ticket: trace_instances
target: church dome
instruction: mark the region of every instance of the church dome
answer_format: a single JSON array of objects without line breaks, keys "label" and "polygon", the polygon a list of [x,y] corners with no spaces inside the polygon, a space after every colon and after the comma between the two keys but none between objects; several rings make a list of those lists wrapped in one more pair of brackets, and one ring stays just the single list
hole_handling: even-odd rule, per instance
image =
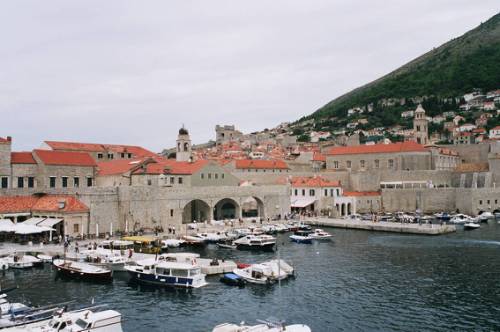
[{"label": "church dome", "polygon": [[186,129],[183,127],[179,129],[179,135],[187,135],[189,134],[187,129]]}]

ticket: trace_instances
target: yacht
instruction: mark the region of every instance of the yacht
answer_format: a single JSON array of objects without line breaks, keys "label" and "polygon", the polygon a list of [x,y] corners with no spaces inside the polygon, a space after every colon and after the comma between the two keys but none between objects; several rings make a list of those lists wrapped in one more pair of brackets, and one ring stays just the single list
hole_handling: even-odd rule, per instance
[{"label": "yacht", "polygon": [[170,248],[175,248],[179,247],[185,243],[187,241],[180,239],[166,239],[161,241],[163,250]]},{"label": "yacht", "polygon": [[76,279],[96,281],[108,281],[112,280],[113,271],[107,268],[103,267],[95,266],[87,263],[81,262],[68,261],[60,259],[53,260],[53,265],[56,267],[57,273],[70,278]]},{"label": "yacht", "polygon": [[467,223],[475,221],[474,220],[474,219],[464,214],[455,214],[450,220],[451,223],[458,224],[463,224]]},{"label": "yacht", "polygon": [[201,238],[203,238],[206,243],[216,243],[218,242],[226,239],[226,236],[222,234],[218,233],[198,233],[197,236]]},{"label": "yacht", "polygon": [[184,235],[182,239],[184,240],[186,244],[204,246],[206,243],[204,238],[198,235]]},{"label": "yacht", "polygon": [[25,269],[35,267],[43,266],[43,261],[34,256],[23,254],[13,253],[15,254],[10,255],[3,259],[8,264],[9,268],[16,269]]},{"label": "yacht", "polygon": [[142,264],[138,261],[138,265],[127,265],[125,267],[132,279],[136,280],[141,283],[163,286],[172,286],[190,288],[198,288],[207,285],[205,279],[205,275],[201,273],[201,268],[196,265],[184,262],[181,262],[160,260],[150,264]]},{"label": "yacht", "polygon": [[472,230],[477,229],[481,227],[479,223],[473,222],[468,222],[464,224],[464,230]]},{"label": "yacht", "polygon": [[328,233],[321,229],[316,229],[308,236],[314,240],[329,240],[332,238],[332,234]]},{"label": "yacht", "polygon": [[259,321],[259,324],[255,325],[248,325],[242,321],[241,325],[229,323],[224,323],[216,326],[211,332],[311,332],[311,329],[306,325],[301,324],[285,325],[284,322],[277,322],[270,319],[266,321]]},{"label": "yacht", "polygon": [[494,219],[495,217],[495,215],[493,213],[486,211],[484,212],[483,212],[477,217],[479,221],[483,222],[487,222],[489,218],[490,219]]},{"label": "yacht", "polygon": [[239,250],[273,250],[276,243],[276,238],[269,235],[249,235],[234,241],[234,243]]}]

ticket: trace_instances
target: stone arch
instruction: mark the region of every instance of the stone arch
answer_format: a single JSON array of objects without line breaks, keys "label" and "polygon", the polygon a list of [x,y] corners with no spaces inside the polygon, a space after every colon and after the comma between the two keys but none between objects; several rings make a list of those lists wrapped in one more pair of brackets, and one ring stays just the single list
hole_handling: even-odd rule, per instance
[{"label": "stone arch", "polygon": [[254,196],[248,196],[250,197],[243,198],[241,201],[241,213],[242,217],[257,217],[264,218],[265,216],[265,206],[263,202],[263,200],[258,197]]},{"label": "stone arch", "polygon": [[228,198],[223,198],[216,203],[213,208],[213,219],[215,220],[232,219],[236,219],[241,217],[241,212],[240,205],[234,199]]},{"label": "stone arch", "polygon": [[184,144],[184,151],[187,152],[188,151],[189,145],[186,141]]},{"label": "stone arch", "polygon": [[210,205],[206,202],[202,200],[198,199],[194,199],[189,202],[184,206],[183,210],[182,219],[182,223],[190,223],[194,221],[201,222],[210,221],[211,213],[211,209]]},{"label": "stone arch", "polygon": [[345,203],[342,203],[341,206],[341,216],[345,216],[346,214],[345,215],[346,211],[346,208]]},{"label": "stone arch", "polygon": [[352,213],[352,205],[351,203],[347,203],[347,215],[351,215]]}]

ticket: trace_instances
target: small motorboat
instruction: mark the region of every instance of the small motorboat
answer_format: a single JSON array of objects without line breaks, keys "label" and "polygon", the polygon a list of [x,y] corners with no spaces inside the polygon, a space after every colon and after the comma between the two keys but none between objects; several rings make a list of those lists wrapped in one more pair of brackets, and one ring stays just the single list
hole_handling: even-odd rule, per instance
[{"label": "small motorboat", "polygon": [[105,253],[97,251],[93,253],[91,253],[87,256],[84,261],[92,265],[106,268],[111,270],[115,272],[125,272],[124,266],[128,263],[129,259],[124,255],[116,251],[108,253]]},{"label": "small motorboat", "polygon": [[15,253],[4,258],[4,261],[8,263],[9,267],[9,268],[16,269],[25,269],[35,267],[39,267],[43,266],[43,261],[33,256],[25,254],[21,254]]},{"label": "small motorboat", "polygon": [[42,261],[44,263],[52,263],[53,257],[49,255],[42,254],[38,254],[36,257]]},{"label": "small motorboat", "polygon": [[279,233],[283,233],[287,231],[288,231],[288,227],[284,224],[278,224],[274,227],[276,227],[276,231]]},{"label": "small motorboat", "polygon": [[233,270],[233,273],[244,279],[247,282],[257,284],[269,285],[275,282],[276,280],[272,273],[271,267],[265,265],[259,264],[253,264],[245,268],[241,269],[237,268]]},{"label": "small motorboat", "polygon": [[9,268],[9,264],[8,264],[7,260],[3,259],[5,258],[0,258],[0,270],[3,271],[8,269]]},{"label": "small motorboat", "polygon": [[205,238],[202,237],[197,235],[186,235],[181,238],[186,242],[184,243],[188,245],[201,246],[205,246],[206,244]]},{"label": "small motorboat", "polygon": [[448,213],[444,212],[439,212],[441,213],[435,213],[434,216],[439,220],[445,221],[449,221],[451,218],[451,217]]},{"label": "small motorboat", "polygon": [[472,230],[477,229],[481,227],[479,223],[471,222],[469,222],[464,224],[464,230]]},{"label": "small motorboat", "polygon": [[308,236],[314,240],[329,240],[331,239],[333,235],[321,229],[316,229],[311,233]]},{"label": "small motorboat", "polygon": [[267,234],[272,235],[277,233],[278,231],[276,226],[274,225],[265,225],[261,227],[263,228],[262,229],[265,234]]},{"label": "small motorboat", "polygon": [[203,239],[207,243],[216,243],[220,241],[222,241],[226,239],[226,236],[222,234],[212,233],[199,233],[195,236],[197,236]]},{"label": "small motorboat", "polygon": [[96,281],[108,281],[112,280],[113,271],[105,267],[97,266],[88,263],[68,261],[60,259],[53,260],[53,264],[56,268],[58,274],[75,279],[87,280]]},{"label": "small motorboat", "polygon": [[236,286],[241,287],[245,286],[245,280],[241,277],[233,273],[225,273],[220,279],[221,282],[231,286]]},{"label": "small motorboat", "polygon": [[276,238],[269,235],[248,235],[232,242],[237,246],[237,249],[242,250],[273,250],[276,243]]},{"label": "small motorboat", "polygon": [[234,229],[234,231],[232,231],[238,235],[238,237],[248,236],[246,235],[252,235],[252,230],[251,230],[248,228],[241,228],[239,229]]},{"label": "small motorboat", "polygon": [[486,222],[490,219],[494,219],[495,217],[495,215],[493,213],[486,211],[484,212],[483,212],[479,215],[478,215],[477,219],[481,222]]},{"label": "small motorboat", "polygon": [[182,239],[167,239],[161,241],[162,245],[162,249],[172,248],[176,248],[182,246],[186,241]]},{"label": "small motorboat", "polygon": [[474,221],[474,219],[467,215],[463,214],[455,214],[450,220],[451,223],[456,224],[462,224],[469,223]]},{"label": "small motorboat", "polygon": [[285,323],[277,321],[271,317],[270,319],[263,321],[258,321],[259,324],[255,325],[248,325],[243,322],[239,325],[238,324],[226,323],[218,325],[211,332],[311,332],[311,329],[307,325],[299,324],[285,325]]},{"label": "small motorboat", "polygon": [[313,233],[310,231],[302,230],[298,230],[292,235],[288,237],[293,241],[293,242],[307,244],[311,244],[313,239],[310,235]]},{"label": "small motorboat", "polygon": [[237,247],[232,241],[230,242],[219,243],[217,244],[218,248],[223,249],[237,249]]}]

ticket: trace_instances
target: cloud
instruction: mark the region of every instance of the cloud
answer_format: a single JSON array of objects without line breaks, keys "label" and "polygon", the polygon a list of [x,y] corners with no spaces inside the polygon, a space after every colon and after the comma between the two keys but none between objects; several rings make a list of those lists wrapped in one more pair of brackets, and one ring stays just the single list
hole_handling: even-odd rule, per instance
[{"label": "cloud", "polygon": [[259,130],[309,114],[335,97],[394,69],[415,57],[469,30],[496,13],[497,2],[486,0],[479,5],[466,0],[416,1],[284,1],[217,1],[65,1],[42,2],[33,0],[0,3],[0,62],[0,102],[1,136],[12,135],[16,149],[33,149],[46,139],[136,144],[158,151],[174,144],[177,129],[184,123],[189,129],[195,143],[199,143],[214,137],[215,124],[234,124],[245,132]]}]

